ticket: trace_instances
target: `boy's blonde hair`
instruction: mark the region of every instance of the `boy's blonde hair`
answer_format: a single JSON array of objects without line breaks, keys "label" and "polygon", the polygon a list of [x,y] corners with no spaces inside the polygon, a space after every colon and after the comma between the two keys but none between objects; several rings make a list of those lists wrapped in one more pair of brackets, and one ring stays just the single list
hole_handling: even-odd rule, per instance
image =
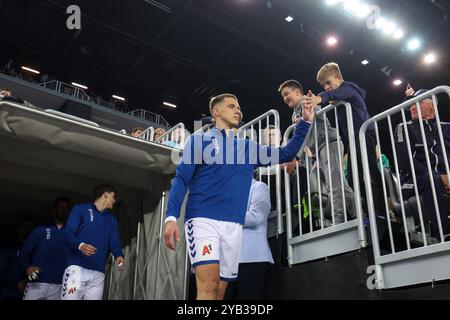
[{"label": "boy's blonde hair", "polygon": [[333,76],[342,76],[339,66],[337,63],[331,62],[332,63],[328,63],[323,66],[322,66],[317,75],[317,80],[319,83],[323,83],[328,77]]}]

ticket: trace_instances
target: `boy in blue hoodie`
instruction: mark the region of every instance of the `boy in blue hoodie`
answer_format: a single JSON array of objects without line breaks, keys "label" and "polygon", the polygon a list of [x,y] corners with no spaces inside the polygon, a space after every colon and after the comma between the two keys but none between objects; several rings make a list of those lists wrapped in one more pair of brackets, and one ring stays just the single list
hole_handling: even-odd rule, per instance
[{"label": "boy in blue hoodie", "polygon": [[122,270],[124,262],[123,254],[121,249],[117,221],[110,211],[115,203],[115,190],[112,186],[105,184],[97,186],[94,190],[94,203],[80,204],[73,207],[65,227],[64,240],[70,249],[66,263],[66,268],[63,275],[62,296],[62,300],[101,300],[103,295],[104,280],[105,276],[104,272],[109,252],[112,252],[115,258],[115,262],[119,270]]},{"label": "boy in blue hoodie", "polygon": [[238,139],[235,130],[242,119],[242,114],[237,97],[231,94],[222,94],[210,100],[210,111],[216,125],[209,132],[191,135],[186,142],[181,162],[178,166],[169,195],[164,237],[165,243],[170,249],[175,250],[175,240],[180,241],[180,231],[176,222],[180,215],[180,211],[187,191],[189,190],[189,196],[186,208],[185,229],[190,260],[195,270],[197,289],[197,299],[219,300],[223,299],[228,282],[236,280],[238,271],[242,234],[242,227],[244,223],[253,173],[256,167],[289,162],[294,159],[307,135],[314,116],[312,109],[304,107],[302,120],[298,125],[290,142],[283,148],[257,145],[253,140]]},{"label": "boy in blue hoodie", "polygon": [[[348,126],[346,116],[346,109],[342,107],[338,108],[339,133],[343,141],[345,150],[345,154],[349,152],[349,139],[354,139],[356,143],[356,148],[359,176],[359,180],[362,194],[365,194],[365,184],[364,183],[359,140],[359,132],[362,124],[370,118],[365,101],[366,91],[353,82],[345,81],[338,64],[334,63],[326,63],[319,71],[317,77],[317,81],[323,87],[324,91],[318,95],[303,96],[304,104],[309,107],[316,105],[324,105],[336,101],[345,101],[350,103],[352,111],[354,131],[355,137],[348,137]],[[387,227],[386,220],[386,213],[384,206],[382,187],[382,182],[380,173],[377,169],[377,158],[376,145],[377,145],[374,127],[369,127],[366,133],[367,150],[376,215],[379,222],[378,226],[378,230],[380,241]],[[349,154],[348,168],[351,186],[353,188],[351,160]]]}]

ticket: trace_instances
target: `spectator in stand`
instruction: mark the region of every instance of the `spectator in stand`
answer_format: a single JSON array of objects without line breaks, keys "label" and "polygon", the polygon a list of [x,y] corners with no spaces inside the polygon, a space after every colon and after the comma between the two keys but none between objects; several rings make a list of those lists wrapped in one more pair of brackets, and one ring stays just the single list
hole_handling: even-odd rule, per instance
[{"label": "spectator in stand", "polygon": [[[353,118],[354,136],[349,136],[348,129],[347,117],[345,109],[341,107],[337,109],[337,117],[339,120],[339,133],[344,145],[344,154],[349,153],[350,140],[354,140],[356,144],[356,149],[360,151],[360,145],[358,133],[363,123],[369,119],[369,115],[365,100],[366,96],[366,91],[353,82],[345,81],[338,64],[334,63],[326,63],[319,71],[317,75],[317,82],[323,87],[324,91],[318,95],[310,94],[302,98],[305,107],[311,107],[317,105],[324,105],[338,101],[345,101],[350,104]],[[377,220],[379,237],[381,239],[388,226],[386,221],[381,176],[377,168],[376,143],[375,130],[372,125],[366,132],[366,138],[367,150],[371,180],[372,192]],[[361,154],[356,152],[357,159],[348,158],[348,175],[351,188],[357,181],[352,180],[352,168],[351,161],[357,161],[359,172],[363,172],[362,167]],[[365,185],[362,173],[359,177],[360,187]],[[364,198],[368,198],[365,195],[365,188],[361,188]]]},{"label": "spectator in stand", "polygon": [[12,90],[8,88],[3,88],[1,89],[0,90],[0,100],[4,98],[5,97],[11,97],[12,95]]},{"label": "spectator in stand", "polygon": [[264,298],[264,294],[266,282],[270,268],[274,261],[270,249],[267,237],[267,221],[271,207],[269,189],[266,184],[252,179],[246,214],[242,234],[242,244],[239,265],[238,276],[236,282],[230,282],[225,298],[228,300],[260,300]]},{"label": "spectator in stand", "polygon": [[137,127],[132,130],[131,135],[132,137],[139,138],[145,130],[143,130],[145,129],[141,127]]},{"label": "spectator in stand", "polygon": [[[423,216],[431,225],[431,236],[440,239],[438,216],[442,229],[444,238],[447,242],[450,237],[450,226],[448,202],[446,195],[450,195],[450,184],[446,169],[446,163],[450,166],[450,124],[442,121],[439,128],[436,118],[437,104],[435,107],[431,96],[416,103],[412,103],[409,110],[412,118],[406,125],[401,123],[397,126],[395,135],[396,139],[396,148],[400,173],[401,188],[404,199],[415,198],[414,179],[417,183],[418,192],[422,199],[421,204]],[[409,84],[406,91],[405,102],[428,92],[428,89],[421,89],[416,92]],[[409,156],[407,140],[409,140],[414,168],[413,173]],[[419,107],[425,136],[422,135],[419,113]],[[442,131],[444,145],[441,144],[439,130]],[[431,167],[427,167],[427,152]],[[432,183],[434,184],[435,194],[433,194]],[[447,159],[443,155],[446,150]],[[424,137],[427,143],[425,149]]]},{"label": "spectator in stand", "polygon": [[162,128],[157,128],[154,133],[154,141],[155,141],[166,133],[166,130]]},{"label": "spectator in stand", "polygon": [[41,77],[39,81],[40,83],[44,83],[48,81],[49,77],[49,75],[45,73],[41,76]]},{"label": "spectator in stand", "polygon": [[40,109],[37,107],[25,100],[15,97],[12,96],[12,90],[8,88],[3,88],[1,89],[0,90],[0,101],[7,101],[21,104],[27,107],[31,108]]}]

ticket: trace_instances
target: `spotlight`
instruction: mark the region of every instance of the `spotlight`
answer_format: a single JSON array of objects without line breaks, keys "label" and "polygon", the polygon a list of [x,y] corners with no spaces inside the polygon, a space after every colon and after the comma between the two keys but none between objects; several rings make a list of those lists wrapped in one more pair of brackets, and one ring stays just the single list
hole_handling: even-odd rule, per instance
[{"label": "spotlight", "polygon": [[376,30],[377,29],[383,29],[387,23],[386,19],[382,17],[378,19],[377,19],[375,23]]},{"label": "spotlight", "polygon": [[291,16],[287,16],[285,19],[286,21],[290,23],[291,22],[295,19]]},{"label": "spotlight", "polygon": [[421,47],[421,42],[416,38],[414,38],[409,41],[407,45],[409,50],[413,51],[416,50]]},{"label": "spotlight", "polygon": [[78,87],[82,89],[87,90],[88,88],[87,86],[73,82],[71,84],[76,87]]},{"label": "spotlight", "polygon": [[331,37],[328,37],[326,43],[327,41],[327,45],[331,46],[335,46],[338,42],[337,38],[333,36],[329,36]]},{"label": "spotlight", "polygon": [[433,53],[429,53],[424,56],[424,62],[427,64],[431,64],[435,63],[437,59],[435,54]]},{"label": "spotlight", "polygon": [[123,97],[116,95],[112,95],[113,98],[121,101],[125,101],[126,99]]},{"label": "spotlight", "polygon": [[40,73],[39,71],[28,67],[22,66],[21,65],[21,69],[27,71],[28,71],[32,73],[37,74],[39,75]]},{"label": "spotlight", "polygon": [[360,63],[363,64],[365,66],[369,64],[370,62],[368,60],[364,60]]},{"label": "spotlight", "polygon": [[383,33],[387,35],[391,35],[397,28],[395,24],[394,23],[390,21],[386,21],[386,22],[382,28]]},{"label": "spotlight", "polygon": [[344,0],[344,10],[348,12],[350,15],[355,16],[358,18],[365,18],[369,15],[371,11],[370,7],[366,4],[361,2],[358,0]]},{"label": "spotlight", "polygon": [[356,8],[355,12],[357,17],[361,19],[368,17],[371,12],[371,8],[366,4],[361,4],[360,2]]},{"label": "spotlight", "polygon": [[165,102],[163,102],[163,105],[167,106],[171,108],[177,108],[177,105],[171,103]]},{"label": "spotlight", "polygon": [[394,38],[396,39],[400,39],[404,37],[404,33],[403,30],[399,29],[397,29],[394,34]]},{"label": "spotlight", "polygon": [[402,80],[398,79],[397,79],[393,81],[393,85],[395,86],[399,86],[403,83]]}]

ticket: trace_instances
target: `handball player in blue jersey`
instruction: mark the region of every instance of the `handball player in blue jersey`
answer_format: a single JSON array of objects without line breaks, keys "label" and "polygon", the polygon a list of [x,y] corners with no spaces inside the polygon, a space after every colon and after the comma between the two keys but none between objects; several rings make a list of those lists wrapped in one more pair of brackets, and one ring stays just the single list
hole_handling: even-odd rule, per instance
[{"label": "handball player in blue jersey", "polygon": [[63,241],[64,226],[70,211],[70,201],[66,198],[59,198],[55,200],[53,208],[54,224],[49,226],[39,226],[35,228],[27,239],[20,251],[19,258],[22,267],[26,272],[29,281],[25,289],[23,299],[26,300],[60,300],[61,296],[61,281],[64,270],[66,257],[68,252],[68,248]]},{"label": "handball player in blue jersey", "polygon": [[115,200],[115,190],[112,186],[105,184],[97,186],[94,190],[93,199],[93,203],[75,205],[72,210],[69,217],[65,228],[64,241],[70,248],[65,271],[63,275],[62,296],[62,300],[101,300],[103,295],[104,280],[105,276],[104,272],[109,252],[113,254],[117,268],[122,271],[124,260],[120,242],[117,220],[111,213]]},{"label": "handball player in blue jersey", "polygon": [[185,231],[189,256],[195,272],[197,289],[197,299],[222,300],[228,283],[237,279],[242,233],[242,227],[244,223],[253,172],[257,167],[289,162],[294,159],[307,135],[314,116],[313,108],[304,108],[303,119],[297,126],[290,142],[283,148],[260,145],[251,140],[237,138],[236,129],[243,116],[237,97],[231,94],[222,94],[211,99],[209,106],[215,125],[209,132],[191,135],[186,142],[181,161],[177,168],[176,173],[169,195],[165,226],[164,241],[170,249],[175,250],[175,241],[180,241],[179,228],[176,222],[180,215],[180,210],[186,194],[189,191],[185,217]]}]

